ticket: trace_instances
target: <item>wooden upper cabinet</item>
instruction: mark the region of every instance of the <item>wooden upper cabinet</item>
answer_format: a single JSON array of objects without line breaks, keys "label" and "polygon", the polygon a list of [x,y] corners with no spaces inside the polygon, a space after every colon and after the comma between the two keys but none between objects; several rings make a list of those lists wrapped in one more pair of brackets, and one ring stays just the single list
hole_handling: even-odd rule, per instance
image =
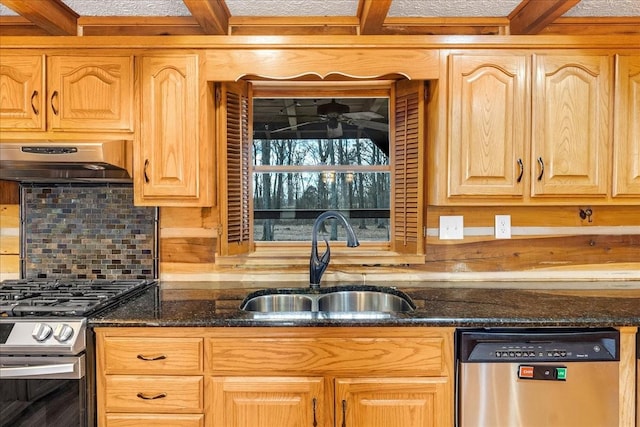
[{"label": "wooden upper cabinet", "polygon": [[[429,111],[437,116],[446,118],[446,145],[439,139],[430,139],[430,185],[429,200],[431,204],[474,205],[607,203],[614,202],[637,203],[640,185],[640,164],[637,117],[640,109],[637,104],[638,78],[636,56],[620,57],[616,94],[616,110],[613,115],[613,56],[601,51],[574,53],[541,52],[533,54],[503,51],[498,54],[490,52],[455,53],[448,57],[447,88],[438,87],[430,102]],[[615,167],[611,161],[612,134],[616,135]],[[437,130],[443,121],[430,120]],[[615,129],[610,120],[616,116]],[[446,95],[446,101],[439,100]]]},{"label": "wooden upper cabinet", "polygon": [[52,56],[45,59],[44,55],[4,55],[0,56],[0,129],[8,131],[104,131],[133,132],[133,56]]},{"label": "wooden upper cabinet", "polygon": [[614,133],[613,197],[640,196],[640,56],[628,56],[620,55],[615,58],[617,71],[615,85]]},{"label": "wooden upper cabinet", "polygon": [[48,90],[47,105],[51,130],[112,131],[133,131],[133,56],[97,56],[99,57],[76,56],[53,56],[48,58],[47,86]]},{"label": "wooden upper cabinet", "polygon": [[610,119],[612,61],[610,55],[534,55],[534,69],[532,109],[532,159],[539,164],[532,172],[532,196],[573,196],[593,198],[604,198],[608,195],[610,169],[609,165]]},{"label": "wooden upper cabinet", "polygon": [[1,55],[0,60],[0,128],[7,130],[44,130],[45,118],[44,102],[46,95],[44,91],[44,55]]},{"label": "wooden upper cabinet", "polygon": [[528,86],[529,58],[522,55],[496,56],[461,55],[451,55],[449,64],[450,102],[448,142],[449,148],[449,197],[502,196],[523,196],[528,181],[524,172],[528,166],[528,119],[529,115]]},{"label": "wooden upper cabinet", "polygon": [[134,167],[135,205],[156,205],[205,206],[211,203],[208,183],[211,179],[210,167],[213,161],[208,143],[202,141],[199,134],[200,114],[200,83],[199,58],[197,54],[165,54],[140,57],[138,75],[140,83],[140,130],[134,152]]}]

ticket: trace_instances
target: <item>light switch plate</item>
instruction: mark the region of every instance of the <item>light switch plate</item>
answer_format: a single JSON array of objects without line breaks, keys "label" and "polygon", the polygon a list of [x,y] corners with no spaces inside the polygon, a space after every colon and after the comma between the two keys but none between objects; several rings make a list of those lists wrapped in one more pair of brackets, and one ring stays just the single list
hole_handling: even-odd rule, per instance
[{"label": "light switch plate", "polygon": [[511,220],[510,215],[495,215],[495,239],[511,239]]},{"label": "light switch plate", "polygon": [[441,240],[456,239],[464,239],[464,231],[463,216],[439,216],[439,223],[440,224],[439,231],[439,237]]}]

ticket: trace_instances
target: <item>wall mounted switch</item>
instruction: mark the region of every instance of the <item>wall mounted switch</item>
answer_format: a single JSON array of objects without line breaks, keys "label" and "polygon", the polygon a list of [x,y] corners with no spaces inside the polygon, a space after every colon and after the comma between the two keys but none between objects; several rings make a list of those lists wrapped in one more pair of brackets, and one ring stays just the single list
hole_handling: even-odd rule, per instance
[{"label": "wall mounted switch", "polygon": [[464,230],[463,220],[463,216],[440,216],[439,219],[440,228],[439,229],[439,237],[441,240],[450,239],[463,239],[464,235],[463,228]]},{"label": "wall mounted switch", "polygon": [[511,239],[511,219],[510,215],[495,215],[495,239]]}]

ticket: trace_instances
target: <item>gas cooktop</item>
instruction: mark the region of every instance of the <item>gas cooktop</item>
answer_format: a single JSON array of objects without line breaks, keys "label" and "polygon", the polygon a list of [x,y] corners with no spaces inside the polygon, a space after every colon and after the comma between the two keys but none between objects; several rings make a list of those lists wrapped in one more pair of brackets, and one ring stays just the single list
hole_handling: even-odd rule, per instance
[{"label": "gas cooktop", "polygon": [[0,317],[27,316],[86,316],[121,302],[136,295],[156,282],[148,280],[77,280],[55,279],[20,279],[16,280],[6,280],[0,283]]}]

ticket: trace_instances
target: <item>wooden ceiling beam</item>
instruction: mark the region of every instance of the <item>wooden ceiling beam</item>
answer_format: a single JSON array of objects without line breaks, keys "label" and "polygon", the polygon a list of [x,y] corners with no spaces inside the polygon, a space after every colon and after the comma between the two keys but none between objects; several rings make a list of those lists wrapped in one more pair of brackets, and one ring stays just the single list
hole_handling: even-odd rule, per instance
[{"label": "wooden ceiling beam", "polygon": [[523,0],[509,16],[510,24],[510,34],[517,35],[532,35],[537,34],[554,21],[580,2],[580,0]]},{"label": "wooden ceiling beam", "polygon": [[78,18],[78,23],[83,29],[83,36],[116,36],[120,35],[129,36],[172,35],[204,35],[204,30],[194,18],[190,16],[171,17],[157,16],[123,16],[99,17],[87,16]]},{"label": "wooden ceiling beam", "polygon": [[230,12],[224,0],[182,0],[192,15],[203,29],[205,34],[214,35],[225,35],[228,33]]},{"label": "wooden ceiling beam", "polygon": [[382,34],[384,22],[386,18],[392,2],[392,0],[360,0],[358,11],[358,16],[360,23],[360,34],[367,35]]},{"label": "wooden ceiling beam", "polygon": [[36,1],[30,0],[0,0],[1,3],[12,10],[44,30],[49,34],[59,36],[74,36],[78,35],[78,26],[77,21],[80,16],[76,13],[60,0],[40,0]]}]

